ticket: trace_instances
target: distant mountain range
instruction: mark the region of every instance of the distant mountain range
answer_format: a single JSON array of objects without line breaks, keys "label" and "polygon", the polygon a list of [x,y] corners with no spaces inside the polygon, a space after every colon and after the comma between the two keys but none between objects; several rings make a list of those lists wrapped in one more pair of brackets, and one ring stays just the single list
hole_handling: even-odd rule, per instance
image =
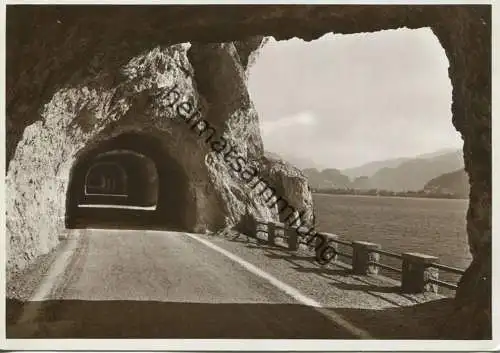
[{"label": "distant mountain range", "polygon": [[[460,170],[464,169],[463,153],[460,149],[453,150],[447,149],[410,158],[406,157],[368,163],[358,167],[341,170],[331,168],[320,170],[316,168],[302,168],[296,164],[308,178],[311,187],[318,189],[334,188],[375,189],[393,191],[416,191],[433,187],[446,189],[453,188],[463,191],[463,179],[460,175]],[[454,171],[458,174],[439,179],[428,187],[428,183],[444,174],[450,174]],[[292,161],[282,158],[292,163]]]},{"label": "distant mountain range", "polygon": [[429,181],[424,187],[424,191],[443,194],[453,194],[464,198],[468,197],[470,189],[469,180],[468,176],[464,169],[460,169],[455,171],[441,175]]},{"label": "distant mountain range", "polygon": [[343,174],[337,169],[330,168],[320,171],[314,168],[309,168],[301,170],[305,174],[309,181],[309,185],[313,188],[349,188],[351,184],[349,177]]},{"label": "distant mountain range", "polygon": [[291,156],[293,155],[287,155],[282,153],[280,154],[274,152],[266,151],[265,150],[265,154],[271,157],[281,159],[286,161],[298,168],[302,170],[305,169],[309,168],[324,169],[324,166],[321,165],[315,162],[310,158]]},{"label": "distant mountain range", "polygon": [[419,157],[405,161],[395,167],[384,167],[375,172],[368,180],[368,185],[371,188],[394,191],[417,191],[423,189],[425,185],[428,181],[441,175],[453,171],[464,168],[464,164],[462,151],[458,150],[453,152],[449,152],[444,154],[426,158]]}]

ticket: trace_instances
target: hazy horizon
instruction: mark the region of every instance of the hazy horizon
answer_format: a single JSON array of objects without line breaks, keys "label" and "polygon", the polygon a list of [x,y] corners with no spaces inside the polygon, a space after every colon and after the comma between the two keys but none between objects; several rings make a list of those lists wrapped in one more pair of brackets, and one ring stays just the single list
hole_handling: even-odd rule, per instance
[{"label": "hazy horizon", "polygon": [[[444,148],[429,152],[420,153],[416,155],[408,155],[402,156],[392,157],[385,159],[380,159],[368,161],[360,164],[344,168],[337,168],[334,166],[323,166],[319,165],[315,167],[321,167],[320,170],[325,169],[332,168],[341,170],[346,170],[355,168],[360,167],[367,164],[381,162],[394,159],[405,159],[403,158],[411,159],[418,158],[424,155],[431,153],[438,153],[440,152],[444,154],[453,152],[457,150],[461,150],[461,147],[451,147],[447,148]],[[282,156],[277,152],[265,149],[266,152],[268,152],[279,155],[286,160],[286,157]],[[313,168],[316,166],[308,167],[309,168]],[[311,159],[313,162],[314,160],[312,157]]]},{"label": "hazy horizon", "polygon": [[305,42],[296,38],[286,41],[277,42],[273,38],[263,47],[249,73],[248,86],[251,97],[259,114],[262,135],[265,149],[283,156],[301,159],[311,159],[319,166],[327,168],[346,169],[374,161],[415,156],[440,150],[462,148],[463,141],[451,123],[451,83],[448,77],[448,60],[438,40],[428,28],[414,30],[403,29],[363,34],[341,35],[328,34],[315,41]]}]

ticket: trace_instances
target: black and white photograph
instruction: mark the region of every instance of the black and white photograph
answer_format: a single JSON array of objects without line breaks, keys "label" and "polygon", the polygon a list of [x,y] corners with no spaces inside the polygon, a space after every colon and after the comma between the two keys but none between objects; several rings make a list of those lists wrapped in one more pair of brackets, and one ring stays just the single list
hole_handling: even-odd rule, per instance
[{"label": "black and white photograph", "polygon": [[362,349],[434,350],[499,349],[494,322],[492,219],[492,127],[493,7],[491,2],[340,3],[150,2],[130,3],[8,2],[4,5],[4,100],[5,155],[4,167],[5,233],[1,246],[4,252],[5,326],[2,349],[165,349],[313,350]]}]

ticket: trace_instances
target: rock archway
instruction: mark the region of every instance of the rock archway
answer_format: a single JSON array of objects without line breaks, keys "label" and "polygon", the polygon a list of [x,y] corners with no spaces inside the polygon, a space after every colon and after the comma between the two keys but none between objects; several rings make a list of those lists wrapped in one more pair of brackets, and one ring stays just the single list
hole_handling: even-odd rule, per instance
[{"label": "rock archway", "polygon": [[[153,136],[137,133],[125,133],[100,143],[95,148],[80,152],[71,170],[69,184],[66,197],[66,227],[70,228],[86,224],[110,224],[124,227],[132,225],[147,227],[161,227],[165,229],[188,230],[194,226],[188,223],[188,214],[196,211],[189,194],[188,186],[189,178],[177,161],[164,150],[161,143]],[[100,166],[105,169],[102,173],[122,171],[123,175],[118,174],[116,179],[124,183],[123,188],[127,192],[120,194],[114,194],[110,192],[90,195],[87,191],[89,172]],[[142,207],[154,206],[152,210],[137,210],[108,208],[103,205],[115,205]],[[99,204],[104,206],[97,209],[84,207],[93,204]]]},{"label": "rock archway", "polygon": [[[13,5],[7,7],[7,91],[7,229],[9,240],[8,268],[22,267],[55,245],[63,223],[64,199],[69,173],[76,152],[92,141],[112,137],[125,127],[152,126],[159,129],[180,147],[175,155],[188,161],[183,167],[191,173],[190,189],[198,212],[191,222],[199,230],[233,224],[248,210],[269,218],[276,217],[245,194],[245,188],[232,179],[221,158],[208,158],[211,152],[188,133],[174,134],[186,128],[169,120],[175,115],[159,97],[161,91],[177,82],[185,96],[191,96],[204,107],[204,114],[219,130],[231,136],[243,150],[246,158],[257,161],[263,157],[256,115],[245,88],[245,70],[264,36],[273,36],[279,40],[296,36],[306,40],[315,39],[328,32],[341,33],[371,32],[385,29],[430,27],[439,39],[450,61],[449,73],[453,87],[453,123],[464,139],[464,159],[471,186],[467,231],[473,261],[460,283],[457,299],[465,319],[453,320],[470,324],[455,331],[458,338],[488,338],[491,334],[491,30],[491,6],[473,5],[433,6],[376,5],[224,6],[33,6]],[[152,49],[191,41],[194,47],[188,60],[185,49]],[[133,119],[138,111],[150,120]],[[141,23],[141,31],[135,30],[136,23]]]}]

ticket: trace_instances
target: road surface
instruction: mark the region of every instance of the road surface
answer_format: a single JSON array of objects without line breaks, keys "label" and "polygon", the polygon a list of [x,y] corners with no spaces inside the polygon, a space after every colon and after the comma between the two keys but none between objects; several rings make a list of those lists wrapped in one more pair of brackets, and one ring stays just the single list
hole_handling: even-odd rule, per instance
[{"label": "road surface", "polygon": [[[89,230],[78,231],[79,236],[71,238],[57,257],[32,300],[26,303],[8,302],[11,306],[19,306],[16,321],[7,325],[7,337],[82,338],[278,338],[343,339],[372,338],[371,333],[357,324],[352,322],[334,308],[392,306],[414,304],[414,298],[403,298],[386,290],[376,296],[361,288],[350,279],[342,285],[333,286],[325,280],[324,272],[314,275],[317,266],[293,268],[287,254],[272,250],[266,252],[243,239],[232,241],[224,238],[173,232],[136,230]],[[338,270],[333,275],[344,278],[345,274]],[[345,285],[350,285],[353,290],[346,291]]]}]

